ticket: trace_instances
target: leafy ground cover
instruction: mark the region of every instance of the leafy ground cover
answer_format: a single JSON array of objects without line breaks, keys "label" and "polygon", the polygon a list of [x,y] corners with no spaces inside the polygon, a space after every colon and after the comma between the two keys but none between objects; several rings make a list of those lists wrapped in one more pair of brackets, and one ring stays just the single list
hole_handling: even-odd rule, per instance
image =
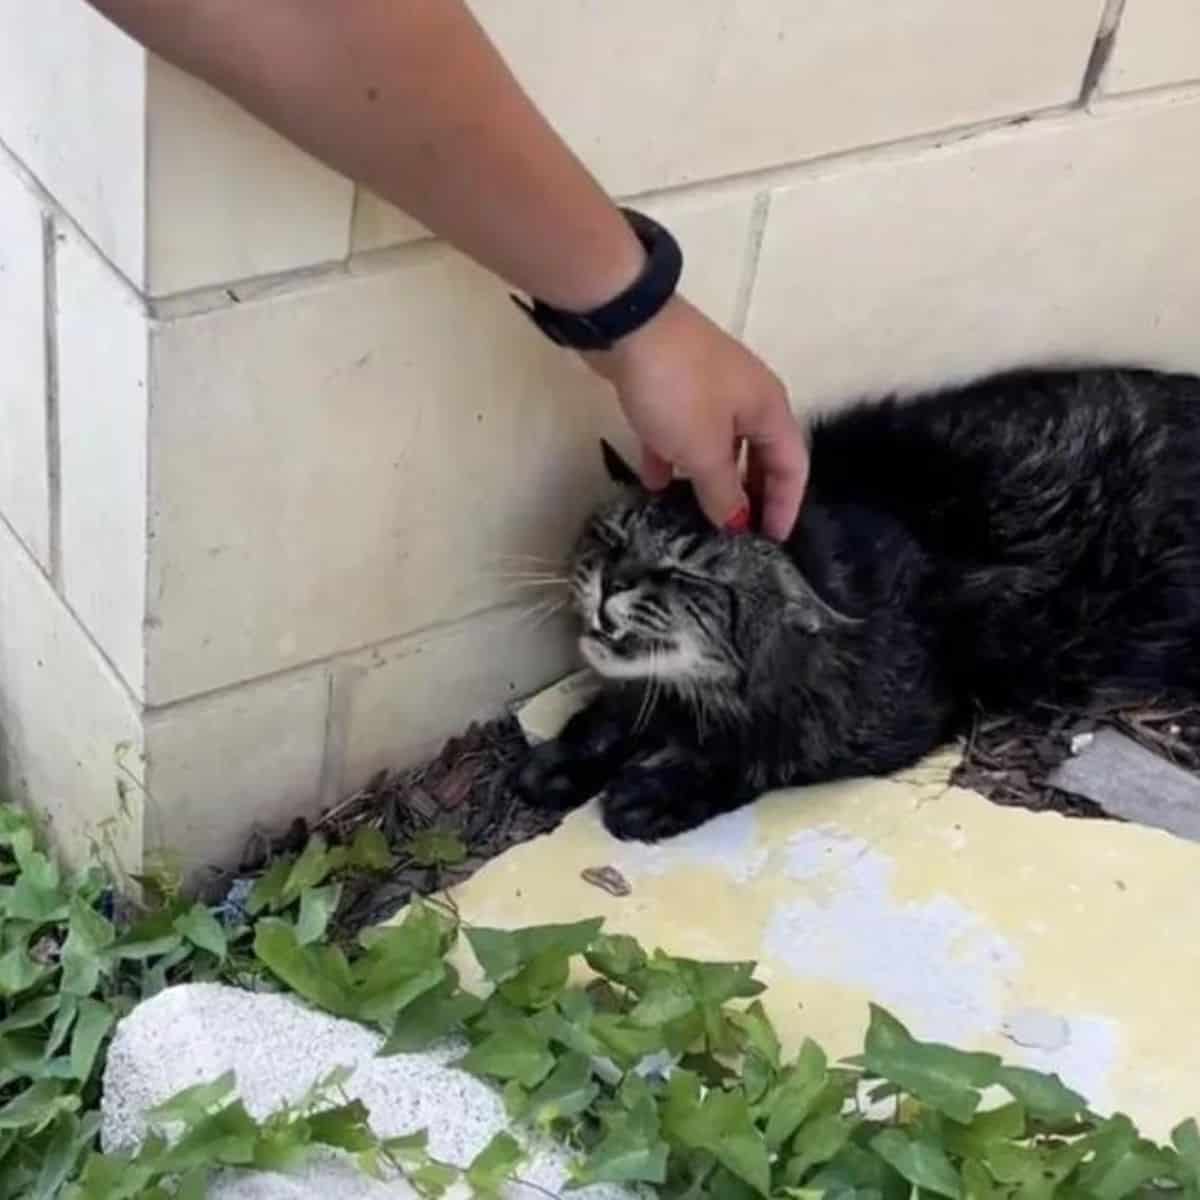
[{"label": "leafy ground cover", "polygon": [[[173,983],[196,979],[286,989],[326,1011],[382,1030],[385,1055],[416,1051],[450,1035],[463,1043],[460,1066],[501,1088],[514,1127],[547,1131],[575,1152],[572,1188],[595,1182],[621,1183],[670,1200],[902,1200],[924,1196],[963,1200],[1118,1200],[1155,1193],[1200,1200],[1200,1127],[1184,1120],[1164,1146],[1143,1139],[1126,1115],[1099,1116],[1057,1077],[1005,1064],[995,1056],[917,1040],[892,1014],[872,1007],[862,1055],[836,1064],[811,1040],[785,1057],[751,962],[707,963],[647,950],[596,920],[507,931],[468,926],[444,900],[415,900],[399,925],[364,929],[348,942],[330,934],[346,882],[391,870],[393,858],[382,833],[363,828],[341,847],[313,837],[297,854],[276,860],[246,893],[211,908],[158,881],[142,910],[126,914],[102,871],[64,874],[41,847],[25,814],[0,805],[0,1197],[143,1200],[201,1197],[218,1168],[288,1169],[320,1150],[352,1155],[361,1169],[385,1179],[400,1171],[430,1200],[460,1181],[485,1198],[521,1177],[522,1145],[511,1133],[500,1134],[464,1169],[431,1158],[423,1134],[381,1140],[362,1104],[345,1094],[352,1064],[319,1082],[303,1100],[257,1121],[241,1106],[232,1075],[189,1089],[152,1113],[153,1132],[136,1152],[104,1155],[97,1146],[99,1086],[113,1025],[138,1002]],[[478,996],[465,988],[451,959],[464,938],[489,984]],[[436,860],[447,846],[417,847]]]}]

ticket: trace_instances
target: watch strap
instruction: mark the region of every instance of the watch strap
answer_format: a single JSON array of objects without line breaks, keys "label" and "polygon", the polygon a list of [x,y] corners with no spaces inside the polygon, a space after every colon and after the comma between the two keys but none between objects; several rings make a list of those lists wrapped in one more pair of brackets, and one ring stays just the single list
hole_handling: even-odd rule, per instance
[{"label": "watch strap", "polygon": [[558,309],[533,297],[529,301],[515,295],[511,298],[544,334],[558,345],[582,351],[603,351],[649,322],[667,303],[675,293],[682,273],[683,261],[682,251],[673,236],[654,220],[635,210],[622,208],[621,212],[646,250],[646,260],[638,277],[618,296],[589,312],[575,313]]}]

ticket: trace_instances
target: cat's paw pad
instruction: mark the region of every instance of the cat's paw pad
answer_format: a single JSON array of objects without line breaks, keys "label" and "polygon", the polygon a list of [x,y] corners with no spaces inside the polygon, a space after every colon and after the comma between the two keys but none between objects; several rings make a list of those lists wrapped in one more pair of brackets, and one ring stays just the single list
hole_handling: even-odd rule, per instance
[{"label": "cat's paw pad", "polygon": [[574,759],[559,743],[552,741],[537,746],[515,776],[514,787],[519,798],[532,807],[555,812],[567,812],[586,803],[591,797],[591,790],[581,777]]}]

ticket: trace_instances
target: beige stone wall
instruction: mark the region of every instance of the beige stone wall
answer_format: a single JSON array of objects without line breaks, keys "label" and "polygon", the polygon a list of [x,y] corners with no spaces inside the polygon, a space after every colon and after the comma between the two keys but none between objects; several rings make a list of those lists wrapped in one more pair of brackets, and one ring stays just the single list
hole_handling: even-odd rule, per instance
[{"label": "beige stone wall", "polygon": [[[600,387],[517,319],[500,286],[376,198],[291,147],[211,91],[147,56],[76,0],[0,0],[0,763],[10,788],[44,807],[68,850],[115,838],[127,860],[166,842],[194,863],[233,855],[250,825],[318,809],[384,767],[411,763],[464,723],[543,683],[571,662],[565,628],[523,622],[524,599],[498,577],[500,554],[559,554],[602,487],[595,438],[622,429]],[[1032,360],[1131,360],[1200,369],[1200,14],[1195,0],[905,0],[476,0],[475,7],[534,95],[610,189],[668,220],[686,247],[685,291],[769,358],[805,410]]]}]

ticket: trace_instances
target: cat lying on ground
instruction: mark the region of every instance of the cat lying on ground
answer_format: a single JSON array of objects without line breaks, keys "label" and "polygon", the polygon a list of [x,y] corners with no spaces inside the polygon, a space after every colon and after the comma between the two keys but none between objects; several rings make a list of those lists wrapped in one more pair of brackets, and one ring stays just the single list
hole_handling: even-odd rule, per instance
[{"label": "cat lying on ground", "polygon": [[937,747],[969,718],[974,705],[1019,712],[1043,702],[1071,705],[1200,689],[1200,379],[1143,370],[1017,372],[912,401],[866,404],[818,425],[813,432],[811,482],[799,520],[786,545],[710,529],[685,482],[648,494],[608,446],[605,459],[625,492],[594,515],[574,551],[569,587],[582,622],[581,651],[606,686],[555,740],[537,747],[518,780],[529,802],[566,811],[600,792],[604,823],[620,839],[656,840],[678,834],[777,787],[896,771]]}]

